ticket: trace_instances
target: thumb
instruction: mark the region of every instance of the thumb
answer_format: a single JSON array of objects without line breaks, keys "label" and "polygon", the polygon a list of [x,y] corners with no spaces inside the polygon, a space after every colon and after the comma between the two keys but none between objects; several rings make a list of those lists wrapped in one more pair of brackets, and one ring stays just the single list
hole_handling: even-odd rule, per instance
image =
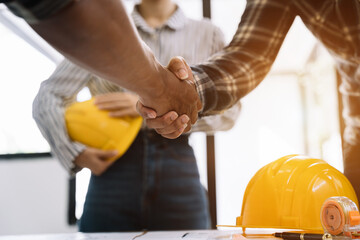
[{"label": "thumb", "polygon": [[140,115],[141,116],[145,119],[152,119],[156,118],[156,113],[153,109],[145,107],[139,100],[136,105],[136,109],[137,111]]},{"label": "thumb", "polygon": [[170,61],[167,67],[169,71],[170,71],[178,77],[179,79],[184,80],[189,78],[189,74],[188,70],[190,69],[185,60],[181,57],[177,56],[178,57],[173,57]]}]

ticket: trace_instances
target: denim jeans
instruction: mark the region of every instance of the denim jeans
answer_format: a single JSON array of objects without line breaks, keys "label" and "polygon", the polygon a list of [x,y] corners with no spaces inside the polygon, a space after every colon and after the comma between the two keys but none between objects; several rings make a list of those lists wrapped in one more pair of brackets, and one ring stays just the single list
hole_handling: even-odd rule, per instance
[{"label": "denim jeans", "polygon": [[134,231],[149,230],[174,230],[197,229],[206,229],[210,227],[210,221],[206,191],[200,183],[198,170],[193,150],[189,145],[187,136],[182,136],[177,139],[171,140],[163,138],[152,130],[141,130],[132,145],[124,155],[120,158],[101,176],[91,176],[89,187],[85,202],[83,215],[79,223],[79,230],[83,232]]}]

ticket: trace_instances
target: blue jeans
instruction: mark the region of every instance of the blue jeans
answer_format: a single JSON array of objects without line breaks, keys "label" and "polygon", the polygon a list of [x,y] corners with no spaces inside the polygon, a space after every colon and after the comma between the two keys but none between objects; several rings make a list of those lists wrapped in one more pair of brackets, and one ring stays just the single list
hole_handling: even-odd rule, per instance
[{"label": "blue jeans", "polygon": [[210,227],[210,221],[206,191],[200,183],[198,170],[193,150],[189,145],[187,135],[174,140],[164,139],[152,130],[142,130],[126,153],[119,159],[101,176],[91,176],[89,187],[85,202],[83,215],[79,223],[79,230],[83,232],[135,231],[148,230],[174,230],[197,229],[206,229]]}]

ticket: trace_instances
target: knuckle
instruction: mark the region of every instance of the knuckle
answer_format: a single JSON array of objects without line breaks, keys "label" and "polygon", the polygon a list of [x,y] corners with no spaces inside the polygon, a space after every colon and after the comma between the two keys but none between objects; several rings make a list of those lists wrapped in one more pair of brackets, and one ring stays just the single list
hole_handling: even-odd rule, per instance
[{"label": "knuckle", "polygon": [[164,121],[164,125],[168,126],[171,125],[172,121],[170,117],[165,117],[163,123]]},{"label": "knuckle", "polygon": [[164,134],[165,134],[165,133],[164,129],[160,128],[158,128],[154,130],[156,131],[156,132],[161,135]]},{"label": "knuckle", "polygon": [[180,131],[182,130],[177,129],[179,130],[177,130],[173,133],[171,134],[172,138],[173,139],[174,139],[180,136],[182,132]]},{"label": "knuckle", "polygon": [[174,129],[178,130],[179,129],[183,127],[183,124],[180,119],[176,121],[175,121],[173,125]]}]

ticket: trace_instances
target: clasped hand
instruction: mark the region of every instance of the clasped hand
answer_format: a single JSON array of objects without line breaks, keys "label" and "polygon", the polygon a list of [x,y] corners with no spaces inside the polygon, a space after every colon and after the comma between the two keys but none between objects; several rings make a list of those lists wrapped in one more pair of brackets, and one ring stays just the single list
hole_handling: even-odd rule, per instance
[{"label": "clasped hand", "polygon": [[166,82],[165,83],[166,86],[159,99],[150,99],[148,100],[140,98],[140,100],[137,104],[137,110],[139,113],[145,120],[147,127],[152,128],[158,133],[164,137],[171,139],[177,138],[183,133],[190,131],[192,125],[197,121],[198,113],[201,109],[202,105],[195,86],[192,73],[190,68],[182,57],[175,57],[171,59],[164,74]]}]

